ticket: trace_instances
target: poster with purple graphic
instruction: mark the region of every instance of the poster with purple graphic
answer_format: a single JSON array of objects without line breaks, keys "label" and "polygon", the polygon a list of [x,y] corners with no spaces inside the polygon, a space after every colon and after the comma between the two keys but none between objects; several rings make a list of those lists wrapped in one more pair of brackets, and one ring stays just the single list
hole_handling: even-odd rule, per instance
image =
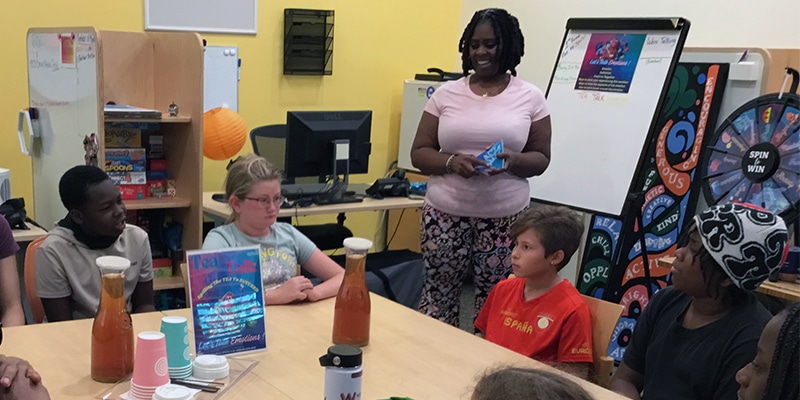
[{"label": "poster with purple graphic", "polygon": [[581,66],[577,81],[574,88],[580,90],[599,92],[628,93],[647,34],[622,34],[604,33],[602,34],[592,34]]},{"label": "poster with purple graphic", "polygon": [[249,246],[228,249],[187,251],[190,296],[194,329],[196,355],[208,354],[223,355],[256,351],[266,349],[266,332],[259,246]]}]

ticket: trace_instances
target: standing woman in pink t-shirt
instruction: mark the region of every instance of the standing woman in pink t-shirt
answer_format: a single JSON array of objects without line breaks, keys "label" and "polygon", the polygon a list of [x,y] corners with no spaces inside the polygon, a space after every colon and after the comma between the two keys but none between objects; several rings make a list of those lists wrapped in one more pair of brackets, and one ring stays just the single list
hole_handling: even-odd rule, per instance
[{"label": "standing woman in pink t-shirt", "polygon": [[[474,319],[493,286],[510,273],[512,240],[509,235],[509,227],[529,205],[530,197],[527,178],[542,174],[549,164],[551,129],[549,113],[543,93],[539,88],[516,77],[516,68],[524,51],[524,43],[517,19],[504,10],[493,8],[476,12],[465,29],[459,43],[464,77],[447,83],[434,92],[422,115],[411,151],[412,164],[430,176],[422,218],[421,245],[426,274],[420,306],[421,312],[455,326],[459,324],[459,299],[465,273],[472,269],[476,290]],[[500,140],[504,141],[504,168],[479,172],[477,167],[487,165],[475,156]]]}]

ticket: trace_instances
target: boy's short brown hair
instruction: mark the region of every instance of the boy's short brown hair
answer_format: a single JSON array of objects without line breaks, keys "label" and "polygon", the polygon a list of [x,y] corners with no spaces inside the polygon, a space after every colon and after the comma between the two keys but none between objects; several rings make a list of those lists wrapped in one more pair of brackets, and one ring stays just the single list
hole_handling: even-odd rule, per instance
[{"label": "boy's short brown hair", "polygon": [[557,271],[561,270],[569,261],[578,248],[584,231],[584,224],[580,214],[564,206],[541,205],[530,209],[518,218],[511,228],[511,236],[515,241],[519,235],[528,230],[534,230],[540,238],[545,251],[547,257],[561,249],[564,253],[564,259],[557,267]]}]

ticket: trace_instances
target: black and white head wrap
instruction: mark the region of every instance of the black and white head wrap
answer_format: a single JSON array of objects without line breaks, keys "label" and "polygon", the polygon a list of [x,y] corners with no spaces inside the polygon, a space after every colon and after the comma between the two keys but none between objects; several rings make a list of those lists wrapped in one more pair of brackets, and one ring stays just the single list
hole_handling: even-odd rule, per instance
[{"label": "black and white head wrap", "polygon": [[774,271],[780,268],[788,253],[788,234],[786,226],[782,219],[769,211],[750,204],[735,203],[713,206],[694,217],[703,245],[731,279],[738,288],[750,291],[754,290]]}]

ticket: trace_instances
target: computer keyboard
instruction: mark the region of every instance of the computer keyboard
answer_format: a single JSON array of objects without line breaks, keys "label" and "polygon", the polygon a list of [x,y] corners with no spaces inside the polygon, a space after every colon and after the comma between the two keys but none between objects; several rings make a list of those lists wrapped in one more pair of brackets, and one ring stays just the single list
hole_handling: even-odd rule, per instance
[{"label": "computer keyboard", "polygon": [[306,184],[282,184],[281,189],[282,195],[289,200],[294,200],[301,197],[317,195],[324,192],[329,187],[324,183],[308,183]]}]

